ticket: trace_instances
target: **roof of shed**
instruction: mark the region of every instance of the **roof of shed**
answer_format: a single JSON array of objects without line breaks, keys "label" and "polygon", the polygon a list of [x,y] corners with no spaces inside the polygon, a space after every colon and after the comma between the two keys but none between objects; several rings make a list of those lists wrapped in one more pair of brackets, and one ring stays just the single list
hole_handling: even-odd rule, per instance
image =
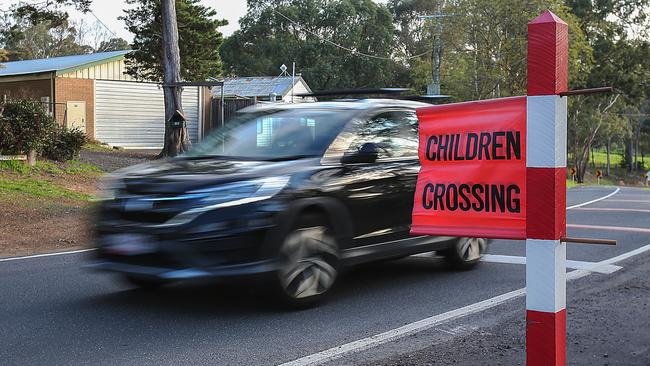
[{"label": "roof of shed", "polygon": [[5,76],[11,76],[33,74],[37,73],[65,71],[70,72],[80,68],[94,64],[106,62],[124,57],[131,50],[125,50],[121,51],[116,51],[79,55],[56,57],[41,59],[28,60],[8,62],[2,63],[2,67],[0,67],[0,77]]},{"label": "roof of shed", "polygon": [[[291,76],[286,76],[270,77],[267,76],[263,77],[246,77],[224,78],[224,95],[234,95],[246,97],[267,97],[274,92],[277,96],[284,97],[291,89],[293,85]],[[301,76],[295,76],[295,83],[302,82],[310,92],[312,92]],[[218,86],[212,90],[214,94],[219,94],[221,91]]]}]

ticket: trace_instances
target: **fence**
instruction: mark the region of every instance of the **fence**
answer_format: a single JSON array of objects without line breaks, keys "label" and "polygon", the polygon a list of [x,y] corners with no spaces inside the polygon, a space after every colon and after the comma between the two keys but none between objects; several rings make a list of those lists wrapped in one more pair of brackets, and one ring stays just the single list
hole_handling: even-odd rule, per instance
[{"label": "fence", "polygon": [[[224,102],[224,124],[228,122],[238,110],[254,105],[257,103],[255,99],[243,99],[245,98],[232,99],[226,98]],[[206,130],[210,130],[214,128],[218,128],[222,126],[221,115],[221,98],[213,98],[211,102],[211,110],[209,124]]]}]

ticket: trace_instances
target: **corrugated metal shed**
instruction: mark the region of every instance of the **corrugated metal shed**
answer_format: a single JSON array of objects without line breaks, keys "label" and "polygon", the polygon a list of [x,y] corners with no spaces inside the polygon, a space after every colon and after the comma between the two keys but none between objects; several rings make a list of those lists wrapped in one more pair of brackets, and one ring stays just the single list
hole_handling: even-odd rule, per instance
[{"label": "corrugated metal shed", "polygon": [[[277,77],[246,77],[228,78],[224,79],[224,94],[227,96],[255,97],[266,98],[272,93],[276,94],[280,99],[287,94],[291,89],[293,85],[291,76],[279,76]],[[309,91],[311,91],[301,76],[296,76],[295,79],[296,84],[300,83],[304,84]],[[221,94],[220,88],[213,88],[213,95]]]},{"label": "corrugated metal shed", "polygon": [[99,62],[103,62],[115,58],[122,57],[131,51],[125,50],[123,51],[117,51],[80,55],[56,57],[51,58],[8,62],[2,63],[3,67],[0,70],[0,77],[5,76],[11,76],[51,72],[60,72],[62,71],[69,72],[76,68],[87,66]]}]

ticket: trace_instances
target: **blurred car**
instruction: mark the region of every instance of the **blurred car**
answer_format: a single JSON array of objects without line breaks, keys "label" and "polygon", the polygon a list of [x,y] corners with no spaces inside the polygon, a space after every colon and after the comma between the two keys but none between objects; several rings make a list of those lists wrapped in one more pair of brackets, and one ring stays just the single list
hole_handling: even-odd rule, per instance
[{"label": "blurred car", "polygon": [[182,156],[138,165],[115,173],[104,182],[96,228],[98,248],[92,268],[120,273],[132,283],[141,286],[154,286],[173,281],[200,278],[226,278],[261,275],[270,281],[279,297],[287,304],[301,306],[316,304],[328,294],[344,267],[371,261],[398,258],[419,253],[437,251],[456,267],[467,269],[476,265],[487,245],[487,239],[420,236],[409,237],[411,214],[418,171],[418,120],[414,110],[425,104],[400,100],[365,99],[349,101],[260,105],[242,110],[221,129],[216,130]]}]

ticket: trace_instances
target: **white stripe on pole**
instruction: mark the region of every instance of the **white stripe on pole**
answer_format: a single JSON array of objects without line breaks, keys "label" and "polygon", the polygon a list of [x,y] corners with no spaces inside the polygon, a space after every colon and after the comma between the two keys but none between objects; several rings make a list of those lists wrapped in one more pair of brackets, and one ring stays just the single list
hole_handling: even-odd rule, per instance
[{"label": "white stripe on pole", "polygon": [[554,168],[566,166],[566,151],[567,111],[567,98],[554,95],[546,96],[531,96],[527,97],[527,136],[526,140],[527,148],[527,167]]},{"label": "white stripe on pole", "polygon": [[526,271],[526,285],[528,290],[526,300],[526,309],[530,310],[553,313],[557,312],[565,308],[566,304],[566,246],[558,240],[548,240],[526,239],[526,256],[527,260]]}]

